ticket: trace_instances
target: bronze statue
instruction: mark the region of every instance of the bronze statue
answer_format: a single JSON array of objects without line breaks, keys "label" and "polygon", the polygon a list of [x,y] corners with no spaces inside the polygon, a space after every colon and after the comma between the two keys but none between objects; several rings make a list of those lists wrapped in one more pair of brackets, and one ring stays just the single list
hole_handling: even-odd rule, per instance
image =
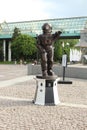
[{"label": "bronze statue", "polygon": [[37,47],[39,50],[41,58],[41,62],[42,74],[43,77],[52,76],[54,75],[54,73],[52,69],[53,65],[53,61],[54,49],[53,44],[58,38],[59,40],[59,37],[62,32],[60,31],[57,32],[53,34],[51,34],[52,32],[52,26],[50,24],[46,23],[42,26],[43,34],[42,34],[37,37]]}]

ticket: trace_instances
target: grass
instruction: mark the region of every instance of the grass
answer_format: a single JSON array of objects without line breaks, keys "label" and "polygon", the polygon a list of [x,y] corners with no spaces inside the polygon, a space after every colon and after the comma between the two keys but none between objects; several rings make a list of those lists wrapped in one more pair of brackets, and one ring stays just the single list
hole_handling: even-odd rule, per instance
[{"label": "grass", "polygon": [[14,64],[14,62],[12,61],[0,61],[0,64]]}]

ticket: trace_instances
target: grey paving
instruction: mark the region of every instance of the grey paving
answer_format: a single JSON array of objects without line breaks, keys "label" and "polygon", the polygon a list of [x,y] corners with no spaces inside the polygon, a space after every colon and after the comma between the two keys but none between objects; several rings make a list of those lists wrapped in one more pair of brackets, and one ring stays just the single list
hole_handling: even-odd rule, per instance
[{"label": "grey paving", "polygon": [[[66,77],[75,78],[83,79],[87,79],[87,65],[77,64],[72,64],[68,63],[67,67],[65,69],[65,75]],[[31,75],[41,74],[41,68],[40,64],[36,65],[29,64],[28,67],[28,74]],[[63,73],[63,66],[60,64],[54,64],[53,69],[53,70],[57,76],[58,75],[60,77],[62,77]]]},{"label": "grey paving", "polygon": [[27,65],[0,65],[0,81],[8,80],[16,78],[23,76],[26,76],[27,74]]},{"label": "grey paving", "polygon": [[[12,81],[13,83],[14,78],[18,80],[20,78],[22,79],[22,82],[15,81],[14,84],[10,84],[7,86],[2,87],[0,84],[0,130],[87,130],[87,80],[77,79],[73,79],[75,78],[69,79],[69,78],[66,80],[72,80],[73,84],[69,85],[65,84],[58,84],[58,90],[60,102],[60,104],[56,106],[41,106],[33,104],[32,101],[34,98],[36,87],[36,81],[33,77],[27,80],[24,80],[23,82],[23,77],[27,78],[26,77],[27,73],[27,68],[28,67],[24,66],[19,67],[17,66],[12,67],[17,71],[13,71],[14,74],[10,75],[11,69],[9,69],[9,66],[5,68],[5,66],[1,66],[3,69],[2,73],[7,75],[7,79],[4,75],[0,82],[1,83],[2,81],[5,82],[8,80]],[[6,70],[5,72],[3,71]],[[20,73],[15,73],[18,72]]]}]

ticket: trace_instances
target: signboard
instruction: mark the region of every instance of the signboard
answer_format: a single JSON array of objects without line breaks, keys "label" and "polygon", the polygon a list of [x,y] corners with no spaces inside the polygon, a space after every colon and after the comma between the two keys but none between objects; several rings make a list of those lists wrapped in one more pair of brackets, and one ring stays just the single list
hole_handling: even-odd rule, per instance
[{"label": "signboard", "polygon": [[63,67],[67,67],[67,55],[65,53],[62,57],[62,65]]}]

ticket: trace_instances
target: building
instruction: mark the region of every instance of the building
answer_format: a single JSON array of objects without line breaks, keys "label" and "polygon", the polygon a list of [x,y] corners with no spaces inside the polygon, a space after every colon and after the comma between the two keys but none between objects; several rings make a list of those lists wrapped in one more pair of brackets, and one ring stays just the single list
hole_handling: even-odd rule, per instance
[{"label": "building", "polygon": [[80,40],[78,44],[76,44],[76,47],[80,47],[82,53],[81,60],[84,65],[86,63],[87,65],[87,21],[86,24],[83,30],[81,30],[80,35]]},{"label": "building", "polygon": [[61,38],[78,38],[78,39],[80,38],[80,34],[81,30],[83,30],[86,24],[87,20],[87,16],[85,17],[79,17],[63,18],[54,19],[38,20],[30,21],[16,22],[12,22],[8,23],[4,21],[4,22],[0,24],[0,40],[2,41],[3,47],[4,61],[9,60],[7,61],[11,61],[11,40],[14,29],[16,27],[20,29],[21,33],[28,34],[34,37],[38,36],[37,35],[42,33],[42,29],[41,28],[44,23],[48,23],[52,25],[53,30],[53,34],[56,31],[61,30],[62,32]]}]

